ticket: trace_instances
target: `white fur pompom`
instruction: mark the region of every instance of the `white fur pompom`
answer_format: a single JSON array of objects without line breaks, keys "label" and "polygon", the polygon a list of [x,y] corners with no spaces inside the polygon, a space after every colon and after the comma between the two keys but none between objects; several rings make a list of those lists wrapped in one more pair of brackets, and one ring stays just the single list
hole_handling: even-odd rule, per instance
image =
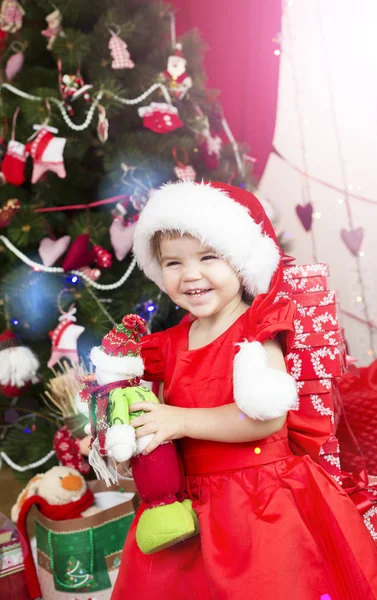
[{"label": "white fur pompom", "polygon": [[235,401],[240,410],[251,418],[259,420],[269,420],[284,416],[288,411],[296,408],[298,396],[295,381],[288,373],[268,366],[268,355],[260,342],[244,342],[240,344],[240,350],[236,355],[234,361],[234,393]]},{"label": "white fur pompom", "polygon": [[0,384],[5,386],[8,385],[22,387],[29,382],[35,383],[38,381],[37,372],[39,368],[39,361],[31,350],[25,346],[15,346],[0,351]]},{"label": "white fur pompom", "polygon": [[105,446],[108,456],[110,456],[119,462],[124,462],[130,459],[132,455],[136,452],[136,447],[135,430],[131,425],[121,424],[115,424],[109,428],[106,434],[106,442]]}]

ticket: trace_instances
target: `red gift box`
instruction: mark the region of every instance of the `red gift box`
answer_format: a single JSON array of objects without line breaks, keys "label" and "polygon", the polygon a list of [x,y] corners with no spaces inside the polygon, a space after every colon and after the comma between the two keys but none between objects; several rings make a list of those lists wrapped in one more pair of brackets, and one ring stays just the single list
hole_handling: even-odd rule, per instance
[{"label": "red gift box", "polygon": [[279,291],[283,293],[296,294],[306,292],[316,292],[328,290],[327,286],[328,268],[324,263],[320,263],[316,264],[291,266],[283,269],[283,280]]},{"label": "red gift box", "polygon": [[298,348],[290,352],[286,357],[287,367],[290,374],[297,380],[302,380],[323,379],[335,377],[342,375],[346,369],[346,355],[345,344],[341,344],[337,346],[327,346],[316,348]]},{"label": "red gift box", "polygon": [[300,396],[305,395],[315,394],[332,393],[332,383],[331,379],[327,378],[325,379],[316,379],[312,380],[296,381],[296,385]]},{"label": "red gift box", "polygon": [[339,346],[345,343],[344,330],[343,328],[331,331],[317,332],[310,331],[306,333],[296,333],[293,343],[292,349],[298,349],[331,346]]},{"label": "red gift box", "polygon": [[319,463],[322,467],[328,473],[340,484],[342,483],[341,474],[340,451],[339,447],[339,443],[336,437],[333,434],[320,450]]}]

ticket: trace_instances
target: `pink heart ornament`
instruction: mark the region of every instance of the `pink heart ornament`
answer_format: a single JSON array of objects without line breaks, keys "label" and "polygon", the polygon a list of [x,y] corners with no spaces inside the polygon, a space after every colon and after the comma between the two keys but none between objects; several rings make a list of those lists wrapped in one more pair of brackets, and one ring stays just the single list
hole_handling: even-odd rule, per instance
[{"label": "pink heart ornament", "polygon": [[49,238],[45,238],[41,240],[39,247],[39,254],[41,258],[43,265],[49,267],[55,264],[58,259],[62,256],[67,249],[70,243],[71,237],[67,235],[55,240]]},{"label": "pink heart ornament", "polygon": [[304,205],[298,205],[295,207],[297,215],[302,225],[307,232],[311,231],[313,216],[313,207],[311,203],[308,203]]},{"label": "pink heart ornament", "polygon": [[341,229],[341,237],[343,241],[352,254],[356,256],[358,255],[364,236],[364,232],[362,227],[357,228],[349,230]]},{"label": "pink heart ornament", "polygon": [[109,230],[111,243],[116,257],[118,261],[122,261],[132,249],[134,231],[135,229],[135,223],[125,224],[119,219],[115,218],[112,223]]}]

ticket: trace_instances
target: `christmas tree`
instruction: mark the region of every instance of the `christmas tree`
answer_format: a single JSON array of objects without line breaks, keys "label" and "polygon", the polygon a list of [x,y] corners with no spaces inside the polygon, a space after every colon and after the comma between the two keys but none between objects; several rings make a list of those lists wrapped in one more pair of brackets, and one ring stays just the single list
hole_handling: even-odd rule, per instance
[{"label": "christmas tree", "polygon": [[82,565],[80,561],[73,556],[71,556],[68,561],[66,568],[66,572],[63,583],[67,588],[76,589],[85,588],[89,588],[96,584],[92,575],[88,574],[86,570]]},{"label": "christmas tree", "polygon": [[[0,449],[18,465],[30,465],[49,456],[52,438],[59,425],[59,414],[48,412],[40,397],[62,358],[87,357],[89,350],[126,312],[136,312],[147,318],[152,330],[176,323],[183,316],[137,269],[130,253],[133,229],[138,216],[153,190],[165,182],[179,179],[220,180],[252,189],[250,162],[244,160],[245,149],[234,141],[214,91],[208,90],[202,64],[205,47],[197,31],[187,32],[179,41],[175,39],[173,7],[161,2],[140,0],[82,0],[78,2],[56,1],[52,10],[49,0],[3,0],[0,17],[1,62],[0,147],[2,156],[0,198],[0,248],[1,254],[0,331],[11,330],[17,337],[0,338],[0,350],[3,366],[0,370],[2,420],[0,424]],[[18,363],[34,365],[20,378],[7,381],[11,351],[30,349],[41,365],[37,370],[30,354]],[[53,465],[54,457],[17,475],[25,479]]]}]

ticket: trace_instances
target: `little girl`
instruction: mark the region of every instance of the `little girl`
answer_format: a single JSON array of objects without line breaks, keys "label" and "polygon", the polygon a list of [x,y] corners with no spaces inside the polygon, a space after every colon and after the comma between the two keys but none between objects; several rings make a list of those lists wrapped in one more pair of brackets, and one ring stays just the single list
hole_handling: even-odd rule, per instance
[{"label": "little girl", "polygon": [[297,394],[293,379],[286,373],[284,358],[294,334],[294,304],[287,300],[274,301],[280,285],[282,270],[281,254],[271,225],[257,199],[249,192],[221,183],[184,183],[167,184],[155,193],[141,214],[135,230],[134,251],[140,267],[179,306],[187,310],[194,318],[168,330],[145,337],[143,341],[144,379],[163,382],[164,404],[133,405],[134,411],[143,409],[147,413],[132,420],[138,436],[155,434],[144,452],[148,453],[164,441],[177,439],[182,457],[187,489],[200,525],[200,534],[174,546],[151,555],[143,555],[135,544],[135,527],[141,508],[128,535],[112,600],[250,600],[377,600],[377,554],[375,546],[354,505],[340,486],[307,456],[295,456],[290,449],[286,414],[297,407]]}]

